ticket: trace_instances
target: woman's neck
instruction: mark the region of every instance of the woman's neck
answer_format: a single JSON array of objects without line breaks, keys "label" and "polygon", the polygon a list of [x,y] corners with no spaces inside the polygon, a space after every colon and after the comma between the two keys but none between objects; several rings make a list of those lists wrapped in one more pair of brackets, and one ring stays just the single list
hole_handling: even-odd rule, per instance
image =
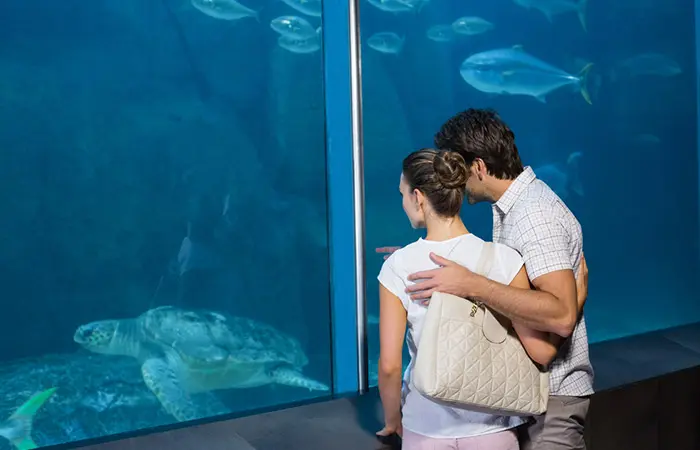
[{"label": "woman's neck", "polygon": [[426,230],[427,228],[426,240],[438,241],[442,241],[454,238],[462,235],[469,234],[469,232],[459,216],[449,218],[439,217],[431,217],[426,219]]}]

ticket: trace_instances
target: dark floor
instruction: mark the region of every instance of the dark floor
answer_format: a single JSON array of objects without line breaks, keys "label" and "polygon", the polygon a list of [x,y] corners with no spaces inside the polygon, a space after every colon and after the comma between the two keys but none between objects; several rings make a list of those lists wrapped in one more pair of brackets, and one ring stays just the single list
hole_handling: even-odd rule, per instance
[{"label": "dark floor", "polygon": [[[591,404],[586,435],[589,450],[700,450],[700,323],[693,325],[590,345],[591,359],[596,373],[595,394]],[[319,403],[274,412],[84,447],[93,450],[159,450],[216,449],[239,450],[295,450],[299,449],[368,450],[386,448],[374,438],[374,432],[380,428],[380,405],[377,394],[374,390],[364,396]]]}]

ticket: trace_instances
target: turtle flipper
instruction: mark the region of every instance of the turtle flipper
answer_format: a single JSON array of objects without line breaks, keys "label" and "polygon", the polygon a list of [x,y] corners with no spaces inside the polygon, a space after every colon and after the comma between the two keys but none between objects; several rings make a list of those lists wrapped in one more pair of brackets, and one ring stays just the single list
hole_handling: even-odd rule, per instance
[{"label": "turtle flipper", "polygon": [[168,364],[165,360],[153,358],[145,361],[141,368],[142,376],[146,385],[158,399],[164,409],[176,419],[181,422],[197,419],[203,416],[198,413],[198,409],[188,393],[184,388],[178,374]]},{"label": "turtle flipper", "polygon": [[328,391],[331,389],[326,385],[307,377],[295,369],[288,367],[278,367],[270,371],[270,376],[276,383],[289,386],[304,388],[314,391]]}]

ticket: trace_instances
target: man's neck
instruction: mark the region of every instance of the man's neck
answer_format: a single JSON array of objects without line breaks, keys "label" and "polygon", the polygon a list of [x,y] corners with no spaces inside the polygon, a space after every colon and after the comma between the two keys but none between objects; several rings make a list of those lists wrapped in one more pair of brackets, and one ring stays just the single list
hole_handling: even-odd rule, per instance
[{"label": "man's neck", "polygon": [[494,203],[498,202],[503,195],[515,180],[513,179],[501,179],[493,178],[490,182],[488,188],[488,192],[493,204]]}]

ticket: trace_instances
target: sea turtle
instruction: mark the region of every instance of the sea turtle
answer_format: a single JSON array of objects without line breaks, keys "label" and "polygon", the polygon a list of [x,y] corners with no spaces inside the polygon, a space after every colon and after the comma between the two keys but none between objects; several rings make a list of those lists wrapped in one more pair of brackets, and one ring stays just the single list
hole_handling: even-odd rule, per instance
[{"label": "sea turtle", "polygon": [[246,318],[226,315],[215,311],[183,309],[171,306],[162,306],[147,311],[134,319],[96,321],[79,326],[74,335],[74,341],[90,351],[103,354],[132,356],[140,361],[142,377],[146,385],[156,396],[165,410],[180,422],[203,417],[200,409],[190,394],[224,389],[253,387],[274,383],[328,392],[329,386],[302,375],[301,370],[309,361],[297,340],[266,324]]}]

